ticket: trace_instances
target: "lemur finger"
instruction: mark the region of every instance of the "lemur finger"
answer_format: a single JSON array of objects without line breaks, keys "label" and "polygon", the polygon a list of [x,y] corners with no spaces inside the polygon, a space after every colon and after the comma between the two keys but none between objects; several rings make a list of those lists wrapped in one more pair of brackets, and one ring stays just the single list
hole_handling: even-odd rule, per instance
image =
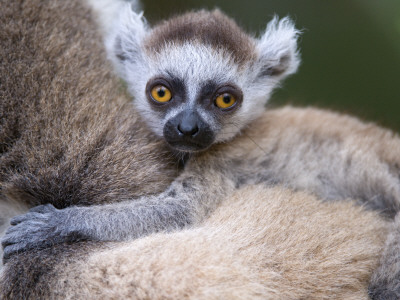
[{"label": "lemur finger", "polygon": [[4,237],[5,238],[16,235],[17,236],[21,239],[25,237],[31,238],[32,240],[34,234],[37,235],[45,230],[49,229],[47,228],[46,228],[43,222],[31,221],[27,222],[21,223],[20,224],[8,228]]},{"label": "lemur finger", "polygon": [[28,212],[28,213],[14,217],[10,220],[10,224],[14,226],[26,221],[27,221],[38,218],[37,219],[43,218],[42,217],[42,215],[36,212]]},{"label": "lemur finger", "polygon": [[7,233],[1,240],[1,244],[3,248],[12,244],[14,244],[18,243],[22,240],[25,240],[25,236],[31,236],[33,232],[29,232],[25,231],[21,232],[20,230],[14,230],[12,231],[7,231]]},{"label": "lemur finger", "polygon": [[5,248],[10,245],[15,244],[15,237],[12,235],[8,235],[2,239],[1,241],[1,245],[4,249]]},{"label": "lemur finger", "polygon": [[16,244],[5,247],[3,251],[3,260],[7,260],[13,255],[15,255],[24,252],[26,249],[26,243],[18,243],[20,244]]},{"label": "lemur finger", "polygon": [[46,205],[41,205],[34,207],[29,210],[29,212],[44,213],[50,212],[56,210],[56,208],[51,204],[44,204]]},{"label": "lemur finger", "polygon": [[21,244],[25,246],[27,245],[27,241],[19,232],[15,232],[17,233],[8,234],[1,239],[1,244],[4,249],[12,246],[13,245],[21,245]]}]

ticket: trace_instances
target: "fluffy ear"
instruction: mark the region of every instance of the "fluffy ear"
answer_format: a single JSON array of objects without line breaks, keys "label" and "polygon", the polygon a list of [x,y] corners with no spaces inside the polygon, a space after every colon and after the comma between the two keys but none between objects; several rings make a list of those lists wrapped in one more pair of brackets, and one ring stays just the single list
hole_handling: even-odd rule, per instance
[{"label": "fluffy ear", "polygon": [[296,71],[300,62],[299,55],[297,48],[297,39],[300,32],[296,30],[292,21],[287,17],[279,21],[276,15],[268,24],[265,32],[261,38],[257,41],[257,45],[259,56],[258,62],[260,65],[259,77],[268,76],[272,76],[280,79]]},{"label": "fluffy ear", "polygon": [[137,13],[134,11],[131,3],[125,3],[120,8],[111,30],[109,32],[106,37],[105,42],[109,58],[113,61],[116,66],[118,71],[124,75],[124,66],[126,62],[134,63],[141,59],[142,53],[142,42],[147,33],[148,29],[146,21],[143,16],[143,13]]}]

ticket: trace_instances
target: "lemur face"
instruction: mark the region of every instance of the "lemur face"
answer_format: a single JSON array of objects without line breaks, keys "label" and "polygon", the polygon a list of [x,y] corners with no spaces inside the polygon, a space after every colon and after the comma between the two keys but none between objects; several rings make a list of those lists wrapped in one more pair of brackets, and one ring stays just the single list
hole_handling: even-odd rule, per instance
[{"label": "lemur face", "polygon": [[287,18],[279,22],[276,18],[269,24],[265,33],[259,40],[246,34],[230,19],[217,10],[212,12],[201,11],[180,16],[165,22],[152,29],[147,28],[141,16],[136,14],[127,6],[120,16],[113,31],[107,39],[107,48],[110,56],[127,82],[130,91],[134,97],[134,104],[154,133],[163,137],[172,148],[184,152],[193,152],[205,150],[214,143],[227,141],[236,135],[250,122],[260,115],[273,89],[283,77],[295,71],[299,63],[296,42],[298,32]]},{"label": "lemur face", "polygon": [[162,51],[153,56],[148,65],[150,70],[145,89],[146,101],[138,102],[138,109],[145,114],[151,113],[155,121],[150,123],[154,132],[163,136],[170,146],[181,151],[198,151],[206,149],[215,142],[225,141],[235,135],[242,125],[244,116],[243,99],[243,79],[238,67],[229,56],[224,55],[224,51],[218,51],[202,44],[185,43],[181,45],[172,44],[164,47]]}]

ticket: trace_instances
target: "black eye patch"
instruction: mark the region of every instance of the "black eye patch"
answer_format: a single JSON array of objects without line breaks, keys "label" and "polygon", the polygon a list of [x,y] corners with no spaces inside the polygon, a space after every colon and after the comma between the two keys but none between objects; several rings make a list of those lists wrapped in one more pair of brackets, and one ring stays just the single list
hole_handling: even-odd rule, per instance
[{"label": "black eye patch", "polygon": [[200,98],[211,98],[214,94],[218,87],[217,83],[211,80],[207,81],[206,81],[202,87],[199,94],[200,94]]},{"label": "black eye patch", "polygon": [[164,78],[170,83],[170,85],[173,90],[174,94],[177,94],[180,95],[183,99],[186,94],[186,91],[185,84],[184,80],[176,76],[171,72],[167,72],[168,76],[168,78]]}]

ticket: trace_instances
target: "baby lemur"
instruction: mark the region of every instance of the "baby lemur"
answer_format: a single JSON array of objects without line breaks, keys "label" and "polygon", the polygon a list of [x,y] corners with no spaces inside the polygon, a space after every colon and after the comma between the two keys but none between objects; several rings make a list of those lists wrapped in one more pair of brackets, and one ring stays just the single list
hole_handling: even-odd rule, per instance
[{"label": "baby lemur", "polygon": [[306,113],[288,108],[281,120],[270,119],[264,107],[273,89],[285,77],[295,72],[299,64],[297,45],[298,32],[288,18],[271,20],[261,38],[255,38],[245,33],[229,18],[219,11],[198,11],[173,18],[150,29],[140,14],[135,13],[128,3],[121,11],[106,38],[106,46],[110,57],[135,99],[134,105],[155,134],[164,138],[173,151],[190,156],[181,175],[175,179],[167,190],[156,196],[148,196],[119,203],[86,207],[73,206],[60,210],[48,205],[35,207],[26,214],[14,218],[2,242],[5,260],[15,253],[33,248],[47,247],[56,242],[84,240],[116,241],[134,239],[154,232],[175,230],[199,223],[218,206],[219,201],[238,187],[249,184],[283,185],[296,190],[307,190],[326,200],[340,200],[350,198],[369,208],[381,211],[386,216],[393,219],[400,207],[399,158],[392,153],[400,153],[400,141],[389,132],[347,117],[311,110]]}]

